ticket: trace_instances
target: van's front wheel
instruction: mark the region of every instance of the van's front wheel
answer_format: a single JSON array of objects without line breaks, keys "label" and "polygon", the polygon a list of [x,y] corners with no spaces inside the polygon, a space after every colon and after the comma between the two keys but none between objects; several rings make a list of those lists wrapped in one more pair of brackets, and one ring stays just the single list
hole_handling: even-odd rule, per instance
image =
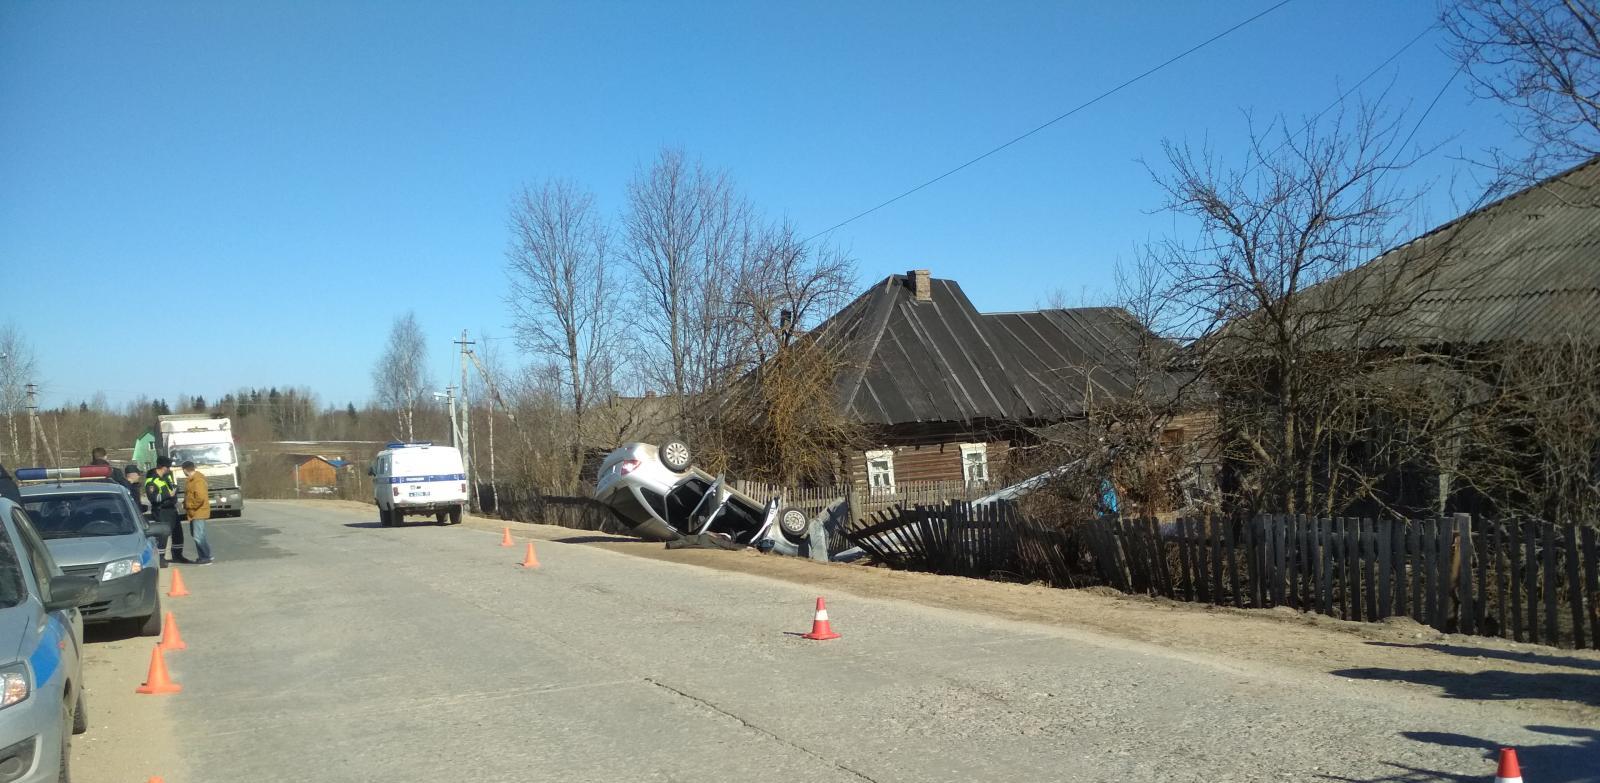
[{"label": "van's front wheel", "polygon": [[394,517],[392,511],[385,509],[379,505],[378,510],[380,525],[384,527],[392,527],[394,524]]}]

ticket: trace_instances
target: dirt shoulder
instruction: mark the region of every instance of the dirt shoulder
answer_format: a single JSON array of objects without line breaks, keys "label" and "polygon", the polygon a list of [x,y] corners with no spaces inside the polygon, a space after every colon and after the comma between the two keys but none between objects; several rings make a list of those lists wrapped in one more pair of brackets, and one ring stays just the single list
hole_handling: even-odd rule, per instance
[{"label": "dirt shoulder", "polygon": [[[819,591],[908,601],[929,606],[1088,631],[1238,663],[1251,662],[1357,679],[1395,683],[1445,698],[1504,702],[1578,723],[1600,724],[1600,652],[1565,650],[1480,637],[1444,634],[1405,618],[1381,623],[1358,623],[1288,610],[1239,610],[1126,595],[1103,589],[1068,590],[899,571],[861,565],[830,564],[745,551],[673,550],[631,538],[550,526],[509,523],[514,536],[566,545],[591,546],[645,558],[762,576],[815,587]],[[498,531],[508,522],[470,516],[467,527]],[[294,501],[327,504],[342,501]],[[372,509],[356,502],[347,506]]]}]

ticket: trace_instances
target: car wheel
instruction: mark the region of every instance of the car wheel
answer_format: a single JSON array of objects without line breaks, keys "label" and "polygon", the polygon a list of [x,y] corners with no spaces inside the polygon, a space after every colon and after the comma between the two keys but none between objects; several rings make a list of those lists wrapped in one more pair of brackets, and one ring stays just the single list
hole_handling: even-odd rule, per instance
[{"label": "car wheel", "polygon": [[383,527],[392,527],[394,523],[394,518],[392,512],[379,506],[378,510],[380,525]]},{"label": "car wheel", "polygon": [[458,505],[452,508],[449,512],[448,517],[449,515],[450,524],[455,525],[461,524],[463,515],[463,507]]},{"label": "car wheel", "polygon": [[670,440],[663,444],[658,450],[659,459],[665,467],[674,472],[683,472],[690,467],[692,454],[687,444],[680,440]]},{"label": "car wheel", "polygon": [[63,712],[63,730],[60,745],[60,758],[58,776],[58,783],[70,783],[70,765],[72,729],[76,723],[70,705],[64,701]]},{"label": "car wheel", "polygon": [[89,728],[88,715],[86,709],[86,699],[83,688],[79,686],[77,693],[73,710],[72,734],[85,734]]},{"label": "car wheel", "polygon": [[784,506],[779,509],[777,516],[777,525],[780,531],[789,539],[796,542],[806,541],[809,525],[809,519],[803,511],[792,506]]},{"label": "car wheel", "polygon": [[447,524],[449,513],[441,511],[435,514],[437,525],[443,526]]},{"label": "car wheel", "polygon": [[150,615],[138,621],[139,626],[138,635],[146,637],[153,637],[161,635],[162,631],[162,619],[159,598]]}]

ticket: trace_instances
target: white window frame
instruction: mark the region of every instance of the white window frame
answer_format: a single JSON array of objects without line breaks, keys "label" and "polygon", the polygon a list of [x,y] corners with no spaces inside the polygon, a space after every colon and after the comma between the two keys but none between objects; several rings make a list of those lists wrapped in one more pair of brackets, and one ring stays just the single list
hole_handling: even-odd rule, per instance
[{"label": "white window frame", "polygon": [[[959,445],[961,458],[961,470],[964,482],[969,484],[977,482],[988,482],[990,477],[987,455],[987,443],[964,443]],[[969,456],[974,454],[981,455],[982,478],[974,478],[969,472]]]},{"label": "white window frame", "polygon": [[[881,449],[865,451],[865,467],[868,487],[871,494],[895,494],[894,454],[892,449]],[[887,462],[887,469],[877,473],[887,477],[887,482],[883,485],[878,484],[874,479],[874,470],[873,463],[880,460]]]}]

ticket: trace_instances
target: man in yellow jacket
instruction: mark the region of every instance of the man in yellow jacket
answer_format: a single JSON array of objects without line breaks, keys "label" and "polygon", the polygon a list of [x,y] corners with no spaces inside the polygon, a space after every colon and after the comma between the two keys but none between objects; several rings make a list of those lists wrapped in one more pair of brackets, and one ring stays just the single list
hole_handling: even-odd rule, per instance
[{"label": "man in yellow jacket", "polygon": [[196,548],[198,557],[194,565],[207,565],[214,562],[206,534],[206,522],[210,517],[209,492],[204,475],[197,470],[194,461],[185,461],[181,466],[186,478],[184,498],[184,506],[191,525],[191,536]]}]

